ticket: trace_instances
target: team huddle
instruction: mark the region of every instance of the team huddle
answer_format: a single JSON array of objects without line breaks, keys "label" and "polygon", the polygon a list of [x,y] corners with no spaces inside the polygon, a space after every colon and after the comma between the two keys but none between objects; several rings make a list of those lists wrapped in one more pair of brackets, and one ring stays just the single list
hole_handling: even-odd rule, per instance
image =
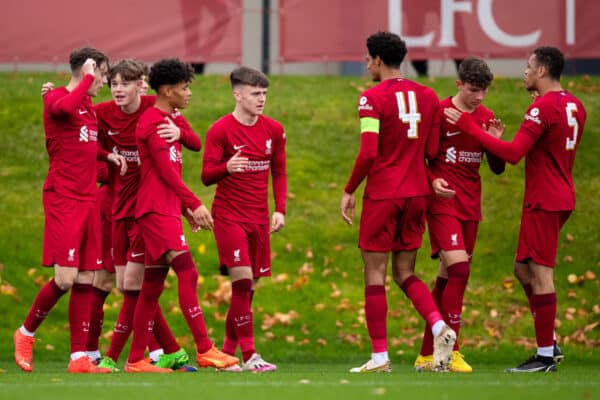
[{"label": "team huddle", "polygon": [[[59,299],[69,291],[70,360],[66,371],[73,373],[118,373],[117,363],[129,336],[133,336],[124,371],[164,373],[195,370],[186,351],[177,342],[158,303],[170,267],[177,275],[179,304],[196,345],[196,365],[231,372],[275,372],[276,364],[265,361],[255,348],[252,301],[259,278],[271,276],[270,235],[284,228],[287,186],[284,126],[263,114],[269,80],[261,71],[239,66],[229,74],[235,101],[234,111],[215,122],[206,134],[201,180],[206,186],[217,184],[211,211],[182,181],[182,147],[200,152],[201,141],[179,110],[188,107],[194,73],[190,65],[177,59],[162,59],[148,68],[142,63],[127,58],[109,66],[108,56],[94,48],[82,48],[70,54],[71,79],[65,87],[43,86],[44,124],[50,166],[43,190],[45,220],[42,265],[54,268],[54,277],[40,289],[23,323],[14,333],[15,361],[23,371],[32,372],[34,334]],[[378,84],[362,93],[358,104],[361,132],[360,149],[340,203],[342,218],[350,225],[355,213],[354,192],[366,177],[358,241],[364,263],[366,324],[373,348],[370,360],[349,372],[390,372],[392,368],[387,351],[387,307],[385,281],[390,252],[393,278],[426,322],[421,350],[414,364],[417,371],[472,372],[459,349],[460,316],[481,214],[480,164],[485,155],[493,173],[503,173],[506,161],[515,164],[526,156],[526,183],[520,234],[514,269],[527,295],[534,320],[538,349],[535,355],[509,372],[555,371],[563,356],[554,334],[556,307],[553,272],[560,229],[574,208],[575,196],[571,171],[585,121],[585,110],[579,100],[559,86],[565,58],[557,48],[540,47],[531,54],[525,74],[525,84],[536,96],[512,142],[500,140],[505,127],[482,102],[494,77],[486,63],[477,57],[466,58],[459,66],[456,95],[440,101],[432,89],[400,76],[400,66],[407,52],[405,42],[395,34],[380,31],[367,38],[367,69]],[[198,273],[183,232],[182,215],[195,233],[200,229],[214,231],[222,274],[230,276],[232,291],[221,350],[209,338],[197,291]],[[433,257],[440,259],[438,276],[432,291],[414,274],[416,256],[427,222]],[[115,284],[124,297],[106,354],[99,351],[104,301]],[[108,81],[113,100],[93,105],[91,100]],[[269,217],[268,183],[272,184],[275,209]],[[145,95],[148,85],[157,95]]]}]

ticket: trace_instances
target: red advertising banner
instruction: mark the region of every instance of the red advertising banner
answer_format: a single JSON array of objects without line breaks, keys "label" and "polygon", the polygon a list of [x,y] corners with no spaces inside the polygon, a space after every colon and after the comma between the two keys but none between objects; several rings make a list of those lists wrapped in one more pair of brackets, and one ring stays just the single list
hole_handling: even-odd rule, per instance
[{"label": "red advertising banner", "polygon": [[2,24],[0,28],[0,63],[66,63],[71,49],[90,45],[108,54],[112,60],[129,57],[151,62],[166,57],[177,57],[189,62],[241,62],[241,41],[242,11],[241,0],[182,0],[174,1],[152,0],[106,0],[99,2],[68,0],[41,1],[37,0],[0,0],[2,12]]},{"label": "red advertising banner", "polygon": [[396,32],[408,43],[410,59],[463,58],[472,54],[490,58],[525,58],[533,48],[543,45],[557,46],[570,58],[600,58],[600,24],[596,21],[600,15],[600,2],[593,0],[375,0],[280,0],[280,61],[353,61],[362,60],[366,52],[365,41],[367,36],[379,30]]}]

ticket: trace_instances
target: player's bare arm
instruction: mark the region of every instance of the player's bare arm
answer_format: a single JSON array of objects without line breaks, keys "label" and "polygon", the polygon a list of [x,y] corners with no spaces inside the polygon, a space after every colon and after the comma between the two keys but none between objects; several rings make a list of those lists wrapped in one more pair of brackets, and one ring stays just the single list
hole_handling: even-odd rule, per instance
[{"label": "player's bare arm", "polygon": [[349,225],[353,225],[353,219],[355,215],[355,198],[354,194],[349,194],[344,192],[342,196],[340,208],[342,217],[345,222]]}]

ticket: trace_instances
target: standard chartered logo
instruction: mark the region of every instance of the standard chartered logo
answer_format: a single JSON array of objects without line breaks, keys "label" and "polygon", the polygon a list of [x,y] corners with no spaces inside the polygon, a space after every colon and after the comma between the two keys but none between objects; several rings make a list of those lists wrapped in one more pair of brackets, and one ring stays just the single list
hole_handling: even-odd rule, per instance
[{"label": "standard chartered logo", "polygon": [[456,163],[457,159],[456,151],[455,147],[449,147],[446,151],[446,157],[445,161],[448,162],[452,163]]}]

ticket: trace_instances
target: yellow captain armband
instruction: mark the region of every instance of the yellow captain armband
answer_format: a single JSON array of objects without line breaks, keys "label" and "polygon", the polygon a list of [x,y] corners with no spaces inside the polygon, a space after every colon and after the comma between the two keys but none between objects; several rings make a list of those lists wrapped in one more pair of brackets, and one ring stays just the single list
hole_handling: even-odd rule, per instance
[{"label": "yellow captain armband", "polygon": [[378,119],[370,117],[364,117],[360,119],[361,129],[361,133],[370,132],[379,134],[380,125],[380,121]]}]

